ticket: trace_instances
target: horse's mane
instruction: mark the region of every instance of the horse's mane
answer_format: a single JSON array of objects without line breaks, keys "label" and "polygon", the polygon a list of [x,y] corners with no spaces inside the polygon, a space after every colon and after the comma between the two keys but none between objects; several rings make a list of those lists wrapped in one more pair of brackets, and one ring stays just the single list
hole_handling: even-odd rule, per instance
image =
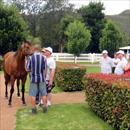
[{"label": "horse's mane", "polygon": [[[22,44],[19,45],[21,46],[19,46],[17,51],[15,52],[14,57],[16,57],[17,56],[19,51],[20,51]],[[25,40],[24,42],[23,40],[23,44],[25,44],[25,43],[31,46],[32,45],[31,42]]]}]

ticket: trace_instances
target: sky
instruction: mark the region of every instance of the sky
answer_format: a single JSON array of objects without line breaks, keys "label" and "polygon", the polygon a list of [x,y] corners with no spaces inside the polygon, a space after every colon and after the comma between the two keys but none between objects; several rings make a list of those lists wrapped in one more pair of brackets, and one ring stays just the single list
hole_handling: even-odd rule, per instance
[{"label": "sky", "polygon": [[103,12],[107,15],[114,15],[118,14],[127,9],[130,9],[130,0],[73,0],[69,0],[69,3],[71,3],[75,5],[75,8],[79,8],[85,5],[88,5],[90,1],[92,1],[96,2],[97,1],[97,2],[101,1],[104,5],[105,9]]}]

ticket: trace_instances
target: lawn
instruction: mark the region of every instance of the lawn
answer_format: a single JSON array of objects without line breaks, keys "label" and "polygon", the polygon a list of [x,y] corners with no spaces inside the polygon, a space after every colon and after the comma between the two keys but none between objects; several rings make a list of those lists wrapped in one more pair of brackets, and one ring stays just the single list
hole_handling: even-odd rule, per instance
[{"label": "lawn", "polygon": [[36,115],[32,115],[31,112],[31,108],[26,108],[18,110],[17,114],[16,115],[16,126],[15,130],[114,130],[114,129],[98,117],[93,113],[88,105],[84,103],[80,104],[68,104],[54,105],[49,108],[49,110],[47,114],[42,113],[42,109],[40,108],[38,108],[38,112]]},{"label": "lawn", "polygon": [[86,69],[87,67],[86,72],[87,73],[100,73],[101,71],[99,66],[87,66]]}]

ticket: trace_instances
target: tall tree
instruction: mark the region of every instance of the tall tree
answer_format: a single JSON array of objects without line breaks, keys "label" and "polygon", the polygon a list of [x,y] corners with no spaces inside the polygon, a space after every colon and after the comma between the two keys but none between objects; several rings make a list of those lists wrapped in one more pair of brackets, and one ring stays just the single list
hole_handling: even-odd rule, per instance
[{"label": "tall tree", "polygon": [[125,38],[123,33],[121,33],[120,29],[115,25],[113,24],[115,23],[111,23],[113,22],[108,20],[108,22],[106,24],[105,28],[103,30],[103,35],[101,39],[100,37],[100,49],[101,51],[105,49],[108,50],[109,53],[112,57],[115,51],[116,52],[119,48],[120,47],[125,46],[123,45],[128,44],[123,42],[127,40],[123,39]]},{"label": "tall tree", "polygon": [[78,12],[81,14],[84,21],[86,25],[90,30],[92,36],[90,45],[89,46],[87,50],[90,52],[100,52],[99,47],[99,39],[101,38],[102,34],[102,32],[101,34],[103,27],[104,29],[105,22],[104,17],[104,13],[102,12],[104,9],[103,4],[99,2],[99,3],[92,2],[87,6],[85,6],[79,9]]},{"label": "tall tree", "polygon": [[60,41],[61,43],[59,33],[61,29],[60,26],[60,22],[64,15],[65,16],[66,14],[70,14],[72,11],[72,6],[68,4],[68,0],[46,0],[46,3],[43,9],[43,11],[40,18],[40,24],[39,22],[40,27],[39,34],[42,40],[42,42],[44,45],[45,46],[59,47],[60,45]]},{"label": "tall tree", "polygon": [[15,4],[18,8],[23,16],[23,17],[26,21],[28,23],[30,32],[32,36],[36,37],[38,36],[38,32],[39,26],[38,27],[39,14],[41,11],[43,7],[43,5],[45,2],[45,0],[11,0],[13,4]]},{"label": "tall tree", "polygon": [[2,55],[11,50],[15,51],[17,48],[19,44],[23,39],[24,41],[27,35],[27,26],[25,22],[19,13],[15,6],[5,6],[7,5],[0,4],[0,52]]},{"label": "tall tree", "polygon": [[91,39],[91,35],[89,30],[85,27],[85,24],[79,21],[75,20],[74,22],[69,24],[67,30],[65,32],[66,36],[67,34],[68,39],[67,48],[70,54],[71,53],[75,55],[73,56],[78,56],[83,52],[84,52],[86,48],[87,48],[89,44]]}]

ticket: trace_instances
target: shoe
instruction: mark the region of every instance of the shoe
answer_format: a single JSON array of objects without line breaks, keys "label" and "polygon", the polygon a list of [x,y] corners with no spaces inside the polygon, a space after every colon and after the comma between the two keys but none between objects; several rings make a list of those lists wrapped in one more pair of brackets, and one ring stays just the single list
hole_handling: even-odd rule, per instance
[{"label": "shoe", "polygon": [[51,103],[48,99],[47,104],[47,106],[51,106]]},{"label": "shoe", "polygon": [[32,108],[32,114],[36,114],[37,112],[36,108]]},{"label": "shoe", "polygon": [[47,113],[48,109],[47,107],[43,107],[43,113]]}]

